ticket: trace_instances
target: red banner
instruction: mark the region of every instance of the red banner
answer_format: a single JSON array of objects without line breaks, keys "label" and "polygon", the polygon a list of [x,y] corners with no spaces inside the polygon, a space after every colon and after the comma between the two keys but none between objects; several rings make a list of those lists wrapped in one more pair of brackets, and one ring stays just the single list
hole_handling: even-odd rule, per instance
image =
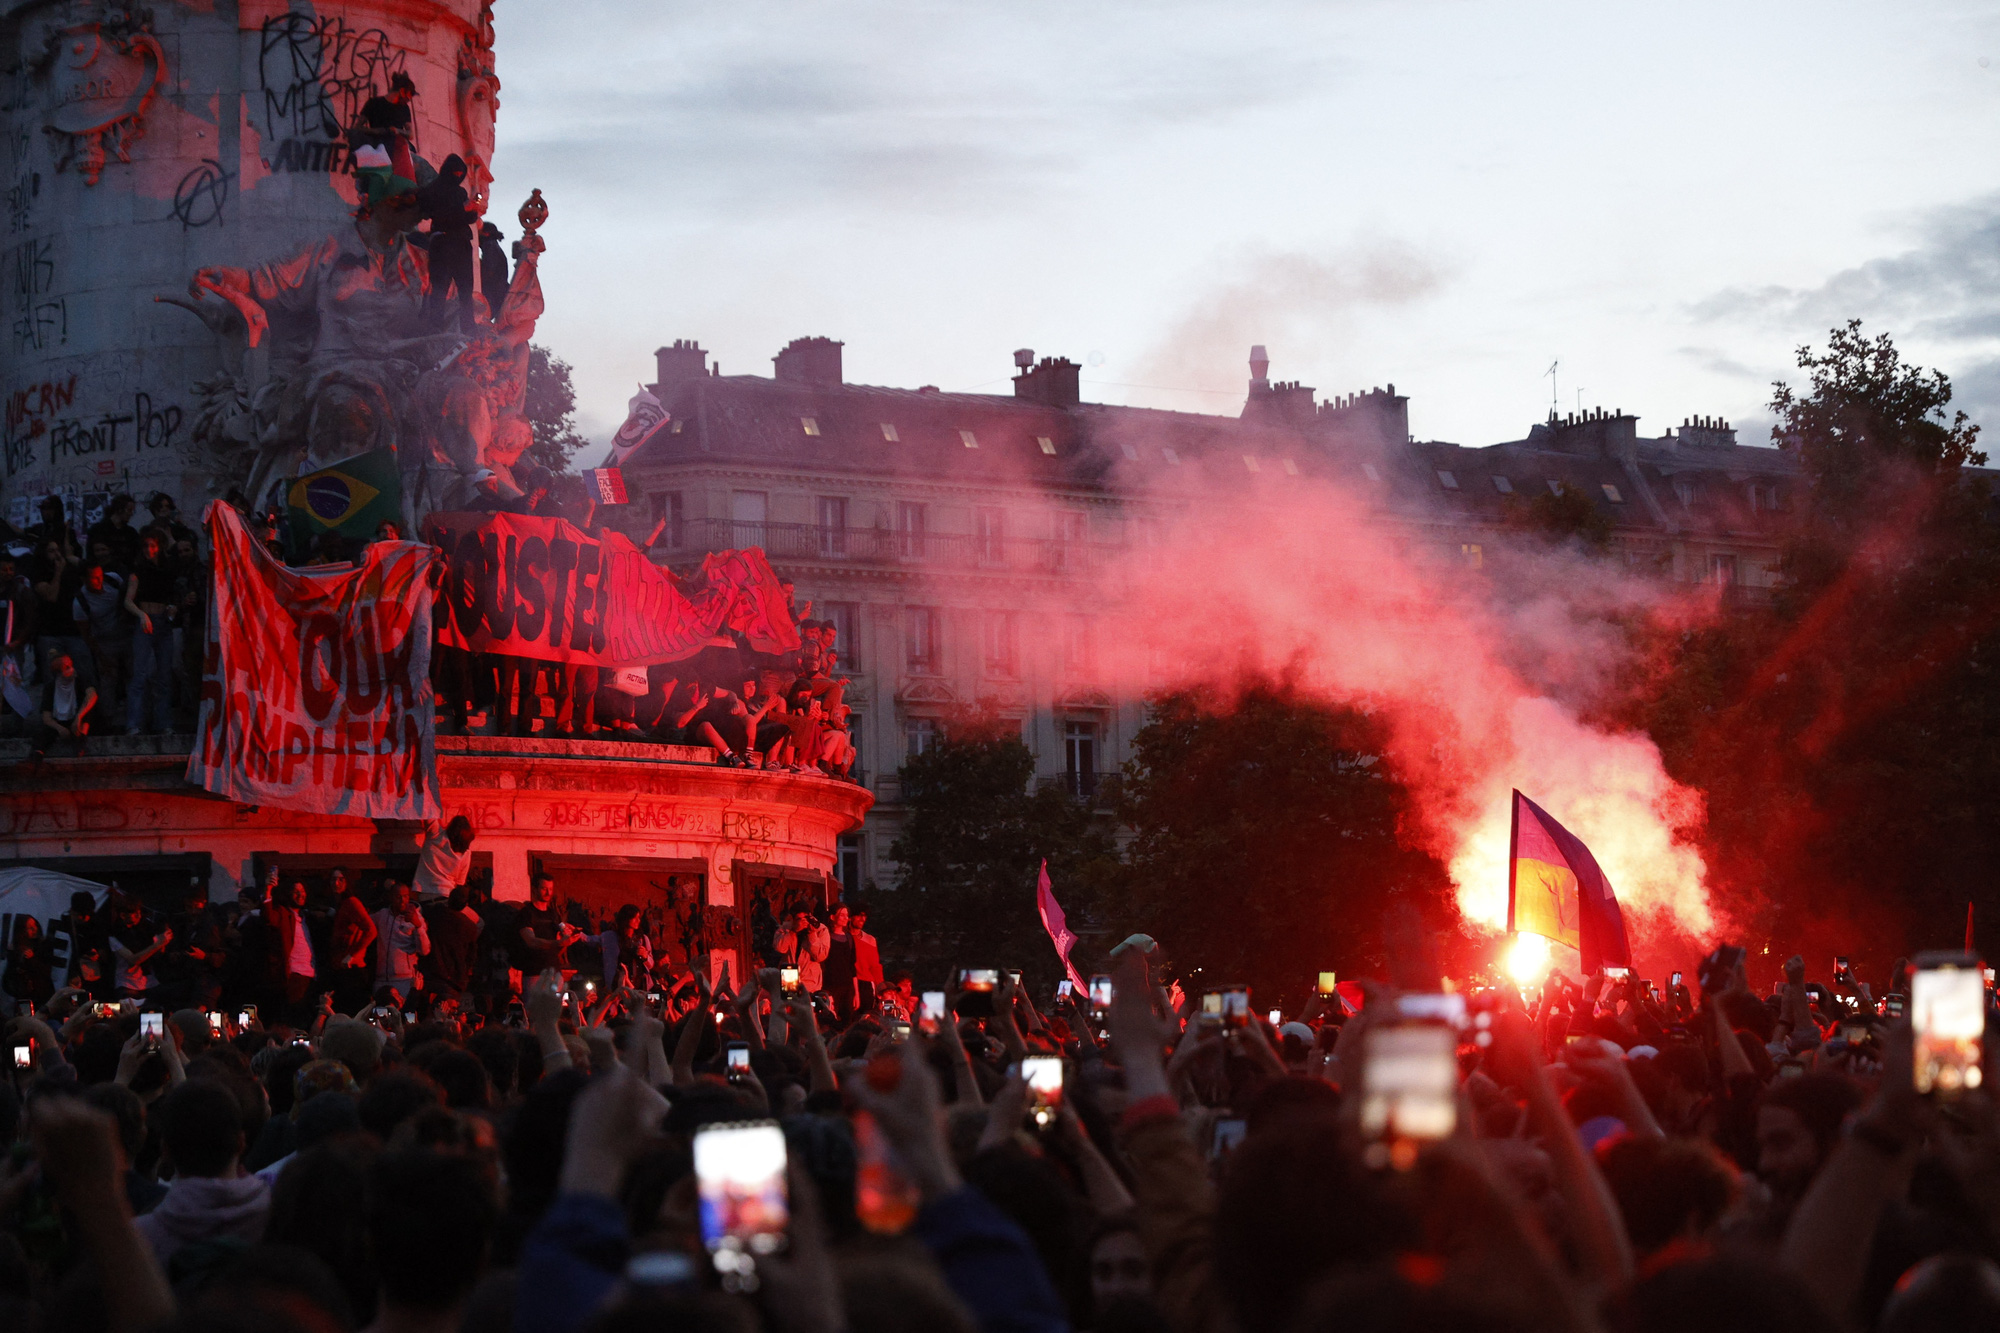
[{"label": "red banner", "polygon": [[741,632],[758,652],[777,653],[798,649],[800,641],[783,592],[762,551],[751,549],[707,555],[699,573],[683,584],[621,533],[589,534],[563,520],[505,514],[432,515],[426,535],[445,552],[448,568],[437,642],[471,651],[616,668],[674,662],[693,656],[725,630]]},{"label": "red banner", "polygon": [[200,716],[187,780],[242,803],[325,814],[426,821],[441,814],[434,740],[434,703],[429,677],[433,549],[414,542],[372,543],[356,568],[290,569],[276,561],[249,533],[233,507],[217,502],[204,515],[214,550],[214,587],[209,610]]}]

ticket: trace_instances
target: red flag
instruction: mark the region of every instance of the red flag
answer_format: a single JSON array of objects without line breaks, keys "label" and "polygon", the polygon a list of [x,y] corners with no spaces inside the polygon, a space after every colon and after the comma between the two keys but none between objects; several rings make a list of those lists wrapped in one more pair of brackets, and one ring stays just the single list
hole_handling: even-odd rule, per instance
[{"label": "red flag", "polygon": [[1335,988],[1336,995],[1343,1004],[1349,1014],[1359,1014],[1365,1006],[1365,995],[1359,981],[1338,981]]},{"label": "red flag", "polygon": [[1513,794],[1513,832],[1510,849],[1509,932],[1529,932],[1580,950],[1585,973],[1594,973],[1605,965],[1630,967],[1630,952],[1621,912],[1609,881],[1586,846],[1532,801],[1516,790]]},{"label": "red flag", "polygon": [[1076,939],[1075,935],[1067,928],[1065,914],[1053,895],[1046,859],[1041,864],[1037,887],[1037,902],[1041,920],[1056,950],[1064,963],[1073,986],[1081,994],[1087,994],[1087,985],[1069,957]]}]

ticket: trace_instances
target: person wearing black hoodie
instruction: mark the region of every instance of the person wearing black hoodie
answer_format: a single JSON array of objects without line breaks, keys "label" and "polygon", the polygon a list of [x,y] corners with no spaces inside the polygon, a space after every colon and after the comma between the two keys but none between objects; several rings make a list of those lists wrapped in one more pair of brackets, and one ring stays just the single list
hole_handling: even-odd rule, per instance
[{"label": "person wearing black hoodie", "polygon": [[455,304],[459,326],[469,333],[475,326],[471,303],[474,257],[474,226],[478,221],[463,185],[467,172],[463,159],[455,153],[445,159],[434,179],[418,190],[417,197],[422,216],[430,222],[429,265],[431,288],[426,304],[428,314],[442,323],[447,319],[445,312]]}]

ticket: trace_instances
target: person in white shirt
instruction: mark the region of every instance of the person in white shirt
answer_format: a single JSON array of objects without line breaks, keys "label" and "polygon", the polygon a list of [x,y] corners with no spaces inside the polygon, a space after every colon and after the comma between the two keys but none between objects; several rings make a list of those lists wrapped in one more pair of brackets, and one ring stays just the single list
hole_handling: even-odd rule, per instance
[{"label": "person in white shirt", "polygon": [[425,899],[448,896],[452,890],[466,883],[472,867],[471,846],[476,835],[467,816],[459,815],[453,817],[440,833],[434,826],[425,842],[413,880],[413,886],[418,896]]},{"label": "person in white shirt", "polygon": [[401,1001],[407,1001],[415,983],[419,959],[429,953],[430,945],[426,923],[416,909],[410,885],[395,883],[390,886],[389,905],[373,914],[378,942],[376,982],[378,994],[382,988],[394,989]]}]

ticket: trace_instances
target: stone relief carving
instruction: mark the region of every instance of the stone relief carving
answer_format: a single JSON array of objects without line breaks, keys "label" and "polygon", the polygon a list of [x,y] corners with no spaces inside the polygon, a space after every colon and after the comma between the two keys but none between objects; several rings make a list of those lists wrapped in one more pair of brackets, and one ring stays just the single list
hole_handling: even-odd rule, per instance
[{"label": "stone relief carving", "polygon": [[483,215],[487,209],[501,84],[496,72],[494,23],[491,3],[482,4],[475,32],[464,36],[459,53],[456,95],[458,117],[467,171],[465,185],[476,211]]},{"label": "stone relief carving", "polygon": [[52,29],[45,34],[41,51],[29,62],[36,80],[46,85],[48,105],[42,126],[52,143],[58,171],[76,162],[87,184],[95,186],[110,158],[129,164],[131,144],[144,134],[144,120],[166,79],[165,51],[153,34],[151,12],[107,3],[96,20]]}]

